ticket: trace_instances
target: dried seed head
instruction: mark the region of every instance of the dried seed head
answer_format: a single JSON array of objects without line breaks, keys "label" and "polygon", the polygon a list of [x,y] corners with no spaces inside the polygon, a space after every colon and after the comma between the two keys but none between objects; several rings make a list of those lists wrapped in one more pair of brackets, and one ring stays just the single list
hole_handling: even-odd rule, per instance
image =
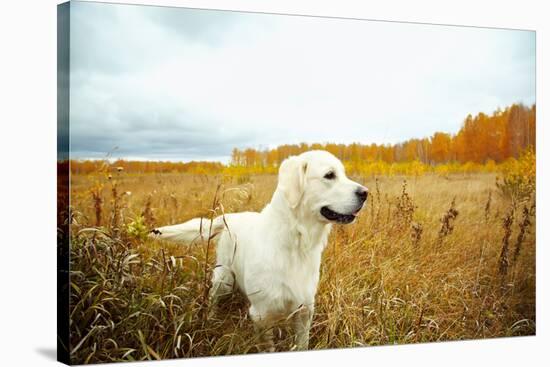
[{"label": "dried seed head", "polygon": [[421,239],[423,231],[423,225],[417,222],[413,222],[411,226],[412,231],[411,232],[411,239],[413,242],[413,244],[417,245]]},{"label": "dried seed head", "polygon": [[455,206],[455,199],[454,197],[448,210],[440,220],[442,224],[439,232],[439,236],[440,242],[445,237],[452,233],[454,229],[454,221],[457,217],[459,213]]},{"label": "dried seed head", "polygon": [[512,231],[512,226],[514,219],[514,207],[512,206],[509,212],[503,220],[504,236],[503,236],[501,253],[499,260],[499,272],[503,280],[507,273],[509,264],[510,263],[508,255],[509,249],[509,244]]},{"label": "dried seed head", "polygon": [[515,251],[514,249],[513,262],[515,263],[519,255],[523,243],[526,235],[528,233],[531,222],[530,218],[531,214],[529,208],[525,205],[522,212],[522,220],[519,226],[519,232],[517,237]]},{"label": "dried seed head", "polygon": [[414,213],[416,207],[412,199],[407,191],[407,182],[405,179],[403,182],[401,195],[397,198],[396,209],[396,215],[398,226],[401,228],[406,228],[412,221]]}]

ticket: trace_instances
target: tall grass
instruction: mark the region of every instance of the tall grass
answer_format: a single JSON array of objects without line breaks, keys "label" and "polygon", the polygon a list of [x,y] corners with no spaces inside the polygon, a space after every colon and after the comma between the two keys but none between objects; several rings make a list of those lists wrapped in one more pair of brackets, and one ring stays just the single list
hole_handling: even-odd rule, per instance
[{"label": "tall grass", "polygon": [[[508,195],[494,195],[495,175],[487,173],[466,175],[424,175],[411,180],[404,176],[353,177],[371,189],[369,201],[355,224],[334,227],[324,254],[309,347],[315,349],[526,335],[535,334],[535,218],[534,201],[524,203],[524,210],[510,211],[515,201]],[[215,244],[205,239],[202,244],[186,246],[148,240],[144,235],[152,226],[177,223],[199,216],[210,218],[214,213],[259,210],[269,201],[276,185],[276,177],[272,175],[252,175],[246,178],[183,174],[135,175],[115,172],[110,180],[107,176],[72,176],[73,215],[71,253],[71,355],[73,363],[191,357],[259,352],[258,342],[247,314],[246,299],[234,294],[213,316],[208,316],[207,291],[215,257]],[[284,327],[277,332],[277,350],[287,350],[290,344]]]}]

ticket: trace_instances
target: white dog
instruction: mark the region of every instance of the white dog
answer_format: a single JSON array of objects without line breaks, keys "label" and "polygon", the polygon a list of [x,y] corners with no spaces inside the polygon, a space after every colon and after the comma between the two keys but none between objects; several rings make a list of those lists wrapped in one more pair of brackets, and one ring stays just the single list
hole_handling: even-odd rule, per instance
[{"label": "white dog", "polygon": [[347,178],[342,163],[333,155],[325,151],[309,151],[282,161],[279,171],[278,185],[270,203],[260,213],[250,212],[226,214],[213,220],[211,227],[208,219],[196,218],[182,224],[163,227],[153,230],[156,238],[190,243],[202,237],[220,235],[217,247],[217,265],[214,269],[210,294],[211,305],[215,305],[222,296],[232,293],[235,285],[250,301],[249,314],[263,341],[267,343],[270,351],[274,351],[272,326],[278,321],[291,316],[297,349],[308,349],[309,331],[314,309],[314,301],[318,283],[322,251],[325,247],[332,223],[352,223],[366,200],[368,192],[365,187]]}]

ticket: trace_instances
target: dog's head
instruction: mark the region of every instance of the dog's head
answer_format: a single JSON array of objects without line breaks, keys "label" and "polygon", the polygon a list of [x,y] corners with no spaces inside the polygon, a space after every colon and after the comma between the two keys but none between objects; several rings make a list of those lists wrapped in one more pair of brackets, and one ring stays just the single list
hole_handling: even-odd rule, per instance
[{"label": "dog's head", "polygon": [[299,209],[303,213],[312,216],[322,222],[333,222],[346,224],[353,222],[368,197],[368,189],[346,177],[343,163],[330,153],[325,151],[309,151],[296,156],[290,157],[283,161],[279,169],[278,189],[282,192],[291,209]]}]

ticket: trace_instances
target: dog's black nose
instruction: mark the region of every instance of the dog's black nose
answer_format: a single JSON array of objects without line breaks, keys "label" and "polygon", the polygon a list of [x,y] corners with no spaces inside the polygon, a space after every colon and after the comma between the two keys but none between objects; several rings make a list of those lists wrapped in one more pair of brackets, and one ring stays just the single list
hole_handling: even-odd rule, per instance
[{"label": "dog's black nose", "polygon": [[368,191],[366,188],[360,187],[362,188],[358,188],[355,193],[356,193],[357,197],[363,202],[367,201]]}]

